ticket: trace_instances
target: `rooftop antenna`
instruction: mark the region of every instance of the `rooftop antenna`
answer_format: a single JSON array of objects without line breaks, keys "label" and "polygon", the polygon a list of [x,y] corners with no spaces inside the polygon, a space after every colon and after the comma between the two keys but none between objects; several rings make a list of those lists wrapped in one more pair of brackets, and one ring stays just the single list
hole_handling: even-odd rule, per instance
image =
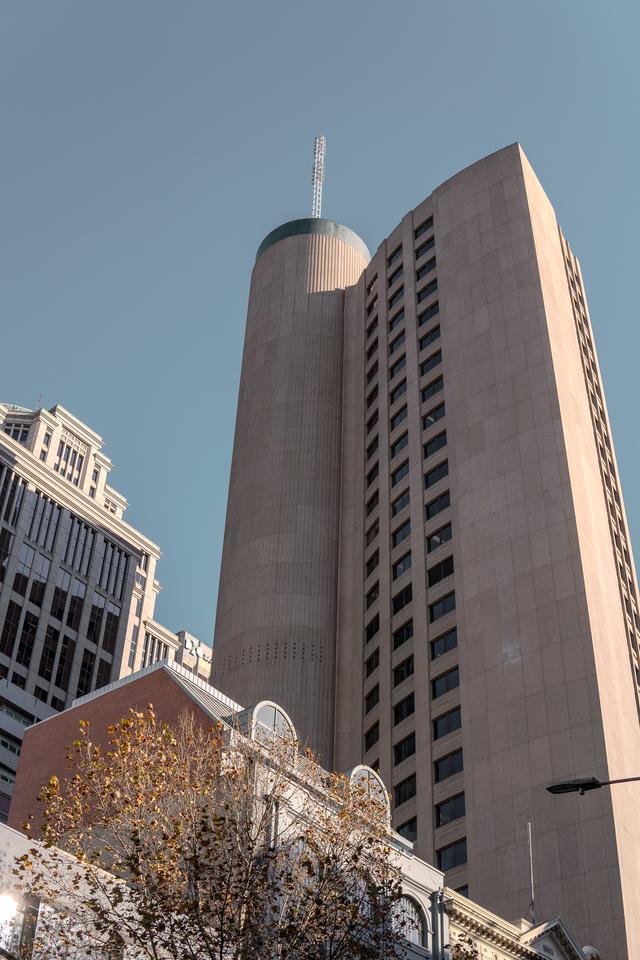
[{"label": "rooftop antenna", "polygon": [[531,918],[531,922],[536,925],[535,902],[534,877],[533,859],[532,830],[531,821],[528,821],[528,850],[529,860],[530,882],[530,892],[531,898],[528,910],[526,916]]},{"label": "rooftop antenna", "polygon": [[324,176],[326,149],[326,137],[317,135],[314,139],[314,147],[312,177],[313,192],[312,207],[312,218],[321,218],[322,197]]}]

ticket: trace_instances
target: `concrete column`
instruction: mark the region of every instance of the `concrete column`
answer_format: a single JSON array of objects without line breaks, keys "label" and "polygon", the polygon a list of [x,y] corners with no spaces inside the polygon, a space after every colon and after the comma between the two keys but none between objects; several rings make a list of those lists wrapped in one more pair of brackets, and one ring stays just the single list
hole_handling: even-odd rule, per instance
[{"label": "concrete column", "polygon": [[260,247],[251,282],[225,532],[213,656],[212,682],[227,694],[248,707],[263,698],[277,701],[290,715],[301,738],[319,752],[325,765],[333,763],[334,692],[340,497],[344,312],[344,289],[358,281],[369,259],[364,243],[350,230],[328,220],[299,220],[284,225],[268,236]]}]

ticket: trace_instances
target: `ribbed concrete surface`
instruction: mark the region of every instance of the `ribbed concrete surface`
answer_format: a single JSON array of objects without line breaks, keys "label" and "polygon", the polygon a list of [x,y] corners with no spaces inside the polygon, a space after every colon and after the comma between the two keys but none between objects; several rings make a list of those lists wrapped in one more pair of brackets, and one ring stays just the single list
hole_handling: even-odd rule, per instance
[{"label": "ribbed concrete surface", "polygon": [[225,533],[216,626],[212,678],[225,693],[249,705],[263,698],[274,699],[290,713],[300,736],[321,754],[324,764],[332,763],[340,479],[344,288],[357,282],[367,262],[351,245],[328,235],[289,236],[260,255],[252,275]]}]

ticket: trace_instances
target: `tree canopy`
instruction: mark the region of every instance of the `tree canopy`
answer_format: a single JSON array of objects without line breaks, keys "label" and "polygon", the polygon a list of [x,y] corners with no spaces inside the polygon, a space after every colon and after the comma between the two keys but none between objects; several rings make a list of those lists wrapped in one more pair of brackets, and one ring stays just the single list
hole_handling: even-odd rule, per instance
[{"label": "tree canopy", "polygon": [[96,960],[104,957],[137,960],[388,960],[401,954],[404,940],[400,876],[389,833],[388,810],[365,776],[352,779],[323,771],[313,756],[276,732],[257,740],[221,723],[207,731],[188,713],[175,730],[158,720],[151,705],[143,712],[132,710],[111,728],[106,746],[93,742],[89,724],[81,723],[78,739],[69,747],[69,774],[51,778],[41,791],[42,812],[25,828],[40,839],[16,868],[24,891],[57,906],[40,912],[35,956],[55,960]]}]

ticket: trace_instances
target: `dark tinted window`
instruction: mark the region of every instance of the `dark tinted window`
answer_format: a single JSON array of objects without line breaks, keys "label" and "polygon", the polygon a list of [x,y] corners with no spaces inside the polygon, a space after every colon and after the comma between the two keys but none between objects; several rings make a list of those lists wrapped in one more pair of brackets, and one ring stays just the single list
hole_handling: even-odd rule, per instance
[{"label": "dark tinted window", "polygon": [[411,531],[411,524],[410,519],[408,519],[392,533],[392,546],[395,547],[409,536]]},{"label": "dark tinted window", "polygon": [[391,486],[395,486],[401,480],[408,475],[409,471],[409,462],[407,461],[391,473]]},{"label": "dark tinted window", "polygon": [[366,677],[369,677],[379,665],[379,648],[377,648],[366,661],[365,666],[365,673]]},{"label": "dark tinted window", "polygon": [[421,390],[421,401],[424,402],[439,392],[443,389],[443,377],[439,376]]},{"label": "dark tinted window", "polygon": [[392,602],[392,613],[395,614],[397,613],[412,601],[412,585],[410,584],[393,597]]},{"label": "dark tinted window", "polygon": [[365,712],[369,712],[379,701],[379,687],[376,683],[376,686],[369,692],[365,698]]},{"label": "dark tinted window", "polygon": [[433,216],[430,216],[421,224],[414,230],[414,238],[417,239],[424,235],[428,231],[430,231],[433,227]]},{"label": "dark tinted window", "polygon": [[389,399],[391,405],[395,402],[406,393],[406,379],[396,387],[390,394]]},{"label": "dark tinted window", "polygon": [[392,459],[400,453],[403,449],[407,447],[408,443],[408,433],[405,433],[392,444],[390,448],[390,456]]},{"label": "dark tinted window", "polygon": [[452,869],[467,862],[467,848],[466,837],[437,851],[437,863],[438,869],[445,871]]},{"label": "dark tinted window", "polygon": [[445,416],[445,404],[442,402],[427,413],[422,418],[422,425],[424,430],[428,429]]},{"label": "dark tinted window", "polygon": [[428,582],[429,586],[434,586],[442,580],[454,573],[454,565],[453,556],[448,556],[428,570]]},{"label": "dark tinted window", "polygon": [[425,263],[416,273],[416,282],[420,281],[436,268],[436,259],[437,258],[433,257]]},{"label": "dark tinted window", "polygon": [[448,467],[448,461],[445,460],[426,473],[424,477],[424,481],[425,489],[433,485],[441,479],[447,476],[449,472]]},{"label": "dark tinted window", "polygon": [[397,744],[394,747],[394,765],[397,765],[415,754],[416,745],[415,744],[415,733],[411,733]]},{"label": "dark tinted window", "polygon": [[393,686],[395,687],[414,674],[414,659],[412,654],[393,670]]},{"label": "dark tinted window", "polygon": [[435,699],[456,688],[459,686],[459,668],[456,666],[433,680],[431,684],[432,692],[432,699]]},{"label": "dark tinted window", "polygon": [[419,343],[419,350],[421,351],[440,338],[441,330],[439,323],[433,329],[420,338]]},{"label": "dark tinted window", "polygon": [[433,622],[441,617],[454,610],[456,606],[455,597],[455,593],[451,593],[438,601],[429,605],[430,622]]},{"label": "dark tinted window", "polygon": [[427,537],[427,552],[430,552],[438,548],[438,547],[451,540],[452,534],[452,526],[450,522]]},{"label": "dark tinted window", "polygon": [[463,770],[463,753],[461,748],[438,760],[434,764],[435,781],[439,782]]},{"label": "dark tinted window", "polygon": [[457,647],[457,628],[453,628],[431,642],[431,659],[435,659]]},{"label": "dark tinted window", "polygon": [[395,806],[398,806],[410,799],[416,795],[416,780],[415,773],[399,784],[394,789],[394,798]]},{"label": "dark tinted window", "polygon": [[435,244],[435,240],[433,236],[432,236],[422,244],[415,250],[415,256],[416,260],[420,259],[425,253],[434,248]]},{"label": "dark tinted window", "polygon": [[460,728],[461,724],[461,710],[459,706],[452,710],[433,720],[433,740],[438,739]]},{"label": "dark tinted window", "polygon": [[369,642],[376,635],[379,630],[379,616],[377,613],[374,618],[368,623],[365,629],[365,642]]},{"label": "dark tinted window", "polygon": [[414,694],[412,693],[396,704],[393,709],[394,721],[394,725],[396,725],[414,713],[415,709],[415,701]]},{"label": "dark tinted window", "polygon": [[409,504],[410,500],[410,493],[408,489],[392,503],[391,512],[392,516],[395,516]]},{"label": "dark tinted window", "polygon": [[390,380],[394,378],[398,373],[406,367],[406,355],[403,355],[391,366],[389,372],[389,376]]},{"label": "dark tinted window", "polygon": [[438,288],[437,278],[433,278],[419,293],[417,299],[419,304],[422,302],[434,293]]},{"label": "dark tinted window", "polygon": [[420,364],[420,376],[424,375],[432,369],[439,365],[442,360],[442,350],[438,350]]},{"label": "dark tinted window", "polygon": [[[443,826],[465,816],[465,801],[464,792],[444,801],[436,806],[436,827]],[[466,862],[466,854],[465,859],[461,862]]]},{"label": "dark tinted window", "polygon": [[447,490],[433,500],[426,504],[425,509],[425,515],[426,519],[430,519],[450,506],[450,492]]},{"label": "dark tinted window", "polygon": [[393,649],[395,650],[413,636],[413,623],[410,619],[393,633]]},{"label": "dark tinted window", "polygon": [[379,738],[379,725],[377,721],[365,734],[364,740],[365,746],[365,751],[367,751],[373,747]]},{"label": "dark tinted window", "polygon": [[396,832],[409,841],[414,843],[417,838],[417,817],[413,817],[396,828]]},{"label": "dark tinted window", "polygon": [[418,327],[423,325],[439,313],[439,303],[437,300],[418,316]]}]

